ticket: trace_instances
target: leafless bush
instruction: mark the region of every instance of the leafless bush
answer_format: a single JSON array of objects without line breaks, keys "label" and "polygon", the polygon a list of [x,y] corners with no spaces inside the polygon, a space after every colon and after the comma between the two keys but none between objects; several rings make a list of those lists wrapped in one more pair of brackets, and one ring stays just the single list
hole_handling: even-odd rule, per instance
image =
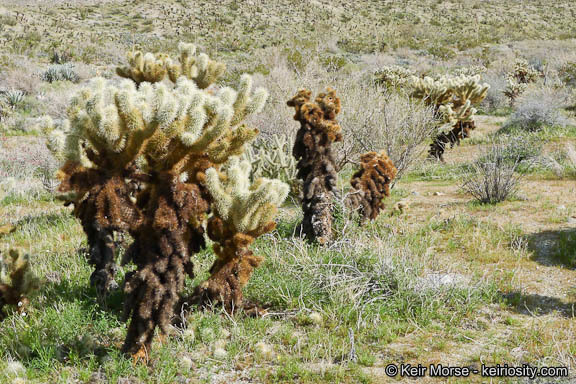
[{"label": "leafless bush", "polygon": [[518,154],[513,154],[507,150],[507,144],[495,142],[490,146],[488,150],[473,163],[470,171],[464,177],[462,189],[473,196],[477,200],[482,203],[490,204],[494,204],[505,200],[512,196],[516,193],[521,177],[516,171],[522,160]]},{"label": "leafless bush", "polygon": [[493,71],[489,71],[483,75],[482,80],[490,85],[487,96],[482,103],[483,107],[489,110],[494,111],[507,106],[508,102],[504,94],[507,84],[505,74],[500,72]]},{"label": "leafless bush", "polygon": [[534,132],[542,129],[545,127],[551,127],[558,126],[563,127],[567,125],[568,119],[561,113],[561,108],[564,107],[567,101],[567,95],[560,91],[545,88],[528,92],[521,98],[513,114],[503,127],[505,132],[514,129],[519,129],[523,131]]}]

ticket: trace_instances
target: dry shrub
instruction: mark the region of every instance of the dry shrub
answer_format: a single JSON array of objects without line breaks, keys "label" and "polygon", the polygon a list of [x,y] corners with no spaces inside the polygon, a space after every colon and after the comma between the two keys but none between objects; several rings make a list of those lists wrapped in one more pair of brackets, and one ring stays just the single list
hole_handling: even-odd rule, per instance
[{"label": "dry shrub", "polygon": [[520,174],[516,172],[522,160],[519,155],[515,155],[509,152],[505,143],[494,142],[472,165],[471,170],[464,177],[462,189],[471,195],[478,201],[485,204],[494,204],[505,200],[514,195],[517,191],[521,178]]}]

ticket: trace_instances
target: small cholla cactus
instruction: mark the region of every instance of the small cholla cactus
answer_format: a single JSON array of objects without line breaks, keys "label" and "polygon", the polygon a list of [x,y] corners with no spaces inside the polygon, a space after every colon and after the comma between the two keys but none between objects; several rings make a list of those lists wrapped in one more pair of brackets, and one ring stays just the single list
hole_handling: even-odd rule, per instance
[{"label": "small cholla cactus", "polygon": [[510,100],[510,106],[513,106],[518,98],[526,91],[527,84],[518,82],[513,78],[508,78],[506,87],[503,92],[505,96]]},{"label": "small cholla cactus", "polygon": [[360,164],[361,168],[352,176],[351,183],[352,188],[348,195],[346,202],[347,207],[353,211],[358,211],[361,221],[374,220],[379,214],[384,207],[383,199],[390,195],[390,185],[397,173],[397,169],[388,156],[384,153],[369,152],[362,155]]},{"label": "small cholla cactus", "polygon": [[301,183],[298,179],[297,174],[297,162],[290,152],[294,144],[292,140],[286,135],[274,135],[271,141],[261,141],[246,150],[245,155],[246,159],[252,164],[252,178],[255,179],[262,177],[278,179],[290,185],[291,195],[298,196],[301,190]]},{"label": "small cholla cactus", "polygon": [[427,104],[434,107],[439,125],[448,125],[453,128],[448,132],[439,134],[431,144],[429,152],[430,156],[443,161],[443,155],[448,144],[452,147],[464,138],[469,137],[470,131],[475,128],[474,117],[476,110],[473,105],[480,103],[486,96],[489,88],[489,84],[480,84],[480,75],[472,76],[461,75],[456,77],[444,76],[436,80],[429,77],[422,79],[412,77],[412,96],[421,99]]},{"label": "small cholla cactus", "polygon": [[390,66],[384,66],[374,73],[374,79],[376,83],[383,86],[388,89],[399,89],[409,84],[411,78],[415,73],[411,70],[407,68],[395,65]]},{"label": "small cholla cactus", "polygon": [[303,189],[302,204],[304,215],[301,227],[302,232],[309,240],[324,244],[332,240],[332,214],[333,202],[336,192],[337,171],[331,147],[333,142],[338,142],[342,140],[341,128],[335,119],[340,110],[340,100],[333,89],[328,89],[327,91],[318,95],[313,103],[311,99],[311,92],[307,90],[300,90],[292,99],[288,101],[287,105],[295,108],[296,112],[294,119],[300,122],[300,128],[297,134],[293,150],[293,155],[298,161],[297,166],[298,170],[297,177],[303,181]]},{"label": "small cholla cactus", "polygon": [[513,78],[517,82],[521,84],[525,84],[532,83],[536,82],[537,78],[541,76],[541,74],[539,71],[529,64],[527,60],[520,58],[515,61],[514,68],[508,75],[509,78]]},{"label": "small cholla cactus", "polygon": [[38,282],[30,268],[29,255],[24,254],[17,250],[11,249],[0,253],[0,319],[4,317],[3,308],[4,305],[9,305],[16,306],[19,312],[23,313],[28,302],[27,295],[38,286]]},{"label": "small cholla cactus", "polygon": [[242,289],[248,281],[254,269],[261,263],[262,259],[251,252],[248,248],[255,238],[274,229],[275,225],[273,219],[277,209],[285,199],[289,191],[288,185],[280,181],[263,178],[257,179],[254,183],[250,183],[251,166],[249,161],[241,161],[237,158],[232,158],[220,174],[214,167],[206,171],[206,186],[213,201],[214,214],[208,222],[208,235],[215,243],[214,249],[218,257],[210,271],[212,276],[196,289],[194,301],[204,304],[223,302],[229,311],[244,307]]},{"label": "small cholla cactus", "polygon": [[510,100],[510,105],[513,106],[518,97],[523,94],[526,89],[527,84],[536,82],[537,78],[541,76],[541,73],[533,67],[524,59],[516,59],[513,70],[507,74],[507,85],[503,92],[506,97]]}]

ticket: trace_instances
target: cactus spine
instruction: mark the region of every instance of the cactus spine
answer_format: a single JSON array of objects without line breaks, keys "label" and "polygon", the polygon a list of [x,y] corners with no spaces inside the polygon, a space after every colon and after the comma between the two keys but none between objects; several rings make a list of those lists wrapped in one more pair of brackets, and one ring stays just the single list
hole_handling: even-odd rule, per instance
[{"label": "cactus spine", "polygon": [[287,105],[295,108],[296,112],[294,117],[300,124],[293,149],[293,156],[297,159],[298,177],[303,183],[303,189],[302,204],[304,216],[301,226],[302,232],[309,240],[324,244],[332,240],[332,210],[336,189],[337,172],[331,146],[335,142],[342,141],[341,129],[335,118],[340,111],[340,100],[333,89],[328,89],[327,91],[318,95],[313,103],[311,100],[311,92],[307,90],[300,90],[293,98],[288,101]]}]

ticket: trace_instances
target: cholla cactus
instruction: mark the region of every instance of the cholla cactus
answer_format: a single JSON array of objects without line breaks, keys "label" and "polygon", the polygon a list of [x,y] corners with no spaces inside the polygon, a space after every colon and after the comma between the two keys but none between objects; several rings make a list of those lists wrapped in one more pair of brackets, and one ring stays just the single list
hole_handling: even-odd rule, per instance
[{"label": "cholla cactus", "polygon": [[513,79],[517,82],[521,84],[525,84],[532,83],[536,82],[537,78],[541,76],[541,73],[528,63],[526,59],[518,58],[514,64],[514,68],[512,72],[508,73],[508,77]]},{"label": "cholla cactus", "polygon": [[196,289],[195,300],[201,304],[223,302],[229,310],[243,307],[242,289],[248,281],[254,269],[261,263],[262,259],[251,252],[248,248],[255,238],[274,229],[275,225],[273,219],[277,209],[285,199],[289,190],[288,185],[280,181],[261,178],[250,184],[251,165],[249,161],[241,161],[237,158],[232,158],[221,174],[213,167],[206,171],[206,186],[213,201],[214,214],[208,222],[208,236],[217,243],[214,247],[217,258],[211,269],[211,277]]},{"label": "cholla cactus", "polygon": [[28,302],[26,295],[36,288],[38,283],[30,268],[29,255],[23,254],[17,250],[11,249],[0,253],[0,319],[4,317],[3,310],[3,305],[10,305],[17,306],[19,312],[23,312]]},{"label": "cholla cactus", "polygon": [[274,135],[271,142],[262,140],[246,150],[245,155],[246,159],[252,164],[252,178],[256,179],[262,177],[278,179],[290,185],[291,194],[297,197],[301,189],[301,183],[297,177],[297,162],[290,152],[294,144],[292,140],[286,135]]},{"label": "cholla cactus", "polygon": [[127,52],[128,65],[123,67],[117,67],[116,71],[119,76],[133,80],[138,85],[143,82],[155,83],[163,80],[167,72],[165,64],[167,57],[166,55],[157,55],[150,53],[144,53],[138,50]]},{"label": "cholla cactus", "polygon": [[374,73],[374,78],[376,83],[381,85],[388,89],[398,89],[403,87],[409,84],[411,78],[414,74],[414,71],[404,67],[394,65],[390,66],[384,66]]},{"label": "cholla cactus", "polygon": [[351,182],[352,188],[346,200],[346,204],[348,208],[359,213],[361,221],[374,220],[379,214],[384,207],[383,199],[390,195],[390,184],[397,174],[397,170],[388,156],[384,153],[369,152],[361,155],[361,168],[352,177]]},{"label": "cholla cactus", "polygon": [[165,54],[144,53],[140,51],[135,51],[128,53],[128,66],[120,67],[116,69],[118,75],[132,80],[138,85],[143,82],[155,83],[160,82],[167,76],[173,83],[177,82],[179,78],[183,77],[194,81],[199,89],[203,89],[207,88],[218,80],[224,73],[226,68],[225,64],[212,60],[204,52],[196,56],[196,46],[193,44],[180,42],[178,46],[179,55],[178,62],[170,58]]},{"label": "cholla cactus", "polygon": [[332,202],[336,192],[337,173],[334,158],[331,147],[332,143],[342,140],[341,128],[334,118],[340,111],[340,100],[333,89],[329,89],[324,93],[320,93],[312,103],[311,98],[311,92],[307,90],[301,90],[286,104],[295,108],[296,112],[294,119],[300,122],[300,128],[297,134],[293,150],[293,155],[298,161],[297,166],[298,170],[297,177],[303,181],[303,189],[302,204],[304,216],[301,226],[303,234],[310,240],[323,244],[328,243],[332,237]]},{"label": "cholla cactus", "polygon": [[208,87],[219,79],[224,73],[226,68],[225,64],[213,60],[203,53],[195,57],[196,47],[194,44],[186,43],[179,43],[178,48],[180,54],[179,59],[179,63],[175,63],[169,59],[166,64],[170,80],[174,82],[181,76],[194,80],[199,88],[203,89]]},{"label": "cholla cactus", "polygon": [[412,77],[413,87],[412,97],[423,99],[425,103],[434,107],[439,125],[448,125],[453,128],[449,132],[439,134],[431,144],[429,152],[431,156],[443,161],[443,155],[448,144],[452,147],[464,138],[469,137],[470,131],[475,128],[474,117],[476,110],[473,105],[481,102],[486,96],[489,88],[489,84],[480,84],[480,75],[472,76],[461,75],[456,77],[444,76],[436,80],[429,77],[422,79]]},{"label": "cholla cactus", "polygon": [[526,89],[527,84],[535,82],[541,74],[524,59],[516,59],[513,70],[507,74],[507,85],[503,92],[506,97],[510,100],[510,105],[513,106],[518,97],[523,94]]},{"label": "cholla cactus", "polygon": [[198,78],[179,77],[175,83],[149,82],[123,81],[117,86],[97,78],[75,97],[69,110],[68,128],[52,132],[49,143],[65,162],[61,170],[61,189],[72,194],[71,199],[90,239],[90,231],[102,231],[106,257],[99,256],[97,272],[105,268],[107,281],[113,280],[113,246],[110,242],[113,231],[125,229],[135,240],[126,253],[126,260],[131,260],[137,265],[137,270],[126,275],[125,290],[126,294],[125,317],[131,319],[123,350],[138,357],[147,357],[156,326],[166,332],[187,275],[193,276],[192,255],[204,247],[203,224],[210,209],[210,198],[203,184],[206,169],[224,164],[231,156],[242,155],[245,144],[255,137],[259,131],[241,124],[243,118],[262,109],[268,94],[264,89],[252,90],[251,77],[243,75],[237,91],[226,86],[215,93],[198,87]]}]

